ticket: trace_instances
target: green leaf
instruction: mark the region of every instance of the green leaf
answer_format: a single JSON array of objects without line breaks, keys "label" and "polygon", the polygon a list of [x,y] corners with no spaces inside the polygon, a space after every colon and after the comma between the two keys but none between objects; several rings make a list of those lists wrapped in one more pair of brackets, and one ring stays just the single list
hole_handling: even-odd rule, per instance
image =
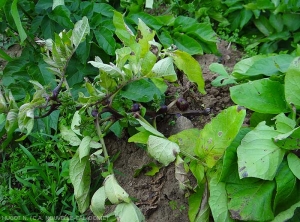
[{"label": "green leaf", "polygon": [[180,132],[174,135],[173,135],[168,138],[169,140],[178,144],[180,148],[180,152],[184,155],[188,157],[193,156],[191,157],[195,156],[195,149],[197,145],[197,140],[199,140],[200,132],[200,130],[195,128],[191,128],[193,129],[187,129]]},{"label": "green leaf", "polygon": [[154,39],[155,33],[155,32],[148,27],[141,19],[138,19],[138,32],[137,36],[139,45],[140,43],[141,49],[141,57],[143,58],[149,50],[150,49],[150,45],[149,41],[151,41]]},{"label": "green leaf", "polygon": [[195,221],[195,219],[199,211],[200,206],[202,201],[202,198],[204,191],[205,186],[197,186],[195,190],[196,192],[190,195],[188,199],[189,208],[188,212],[189,220],[191,221]]},{"label": "green leaf", "polygon": [[0,58],[1,58],[9,62],[13,61],[14,59],[7,54],[6,52],[1,49],[0,50]]},{"label": "green leaf", "polygon": [[159,30],[162,26],[165,23],[162,23],[155,17],[147,13],[143,12],[136,12],[138,13],[133,13],[127,16],[126,19],[131,20],[136,24],[138,25],[139,19],[141,19],[146,25],[155,30]]},{"label": "green leaf", "polygon": [[121,90],[120,95],[125,98],[139,102],[148,102],[152,101],[155,95],[157,96],[161,96],[162,93],[160,91],[153,82],[149,79],[142,79],[135,81],[128,84]]},{"label": "green leaf", "polygon": [[76,49],[80,43],[84,41],[87,34],[88,35],[90,33],[90,29],[87,17],[83,17],[81,21],[80,19],[74,26],[72,33],[71,40],[75,48]]},{"label": "green leaf", "polygon": [[297,208],[300,208],[300,202],[297,202],[288,209],[279,213],[271,222],[277,222],[288,221],[293,217],[294,213]]},{"label": "green leaf", "polygon": [[177,76],[175,71],[173,63],[173,59],[171,57],[167,57],[160,60],[154,65],[152,69],[152,73],[153,73],[155,77],[163,77],[167,80],[171,82],[173,82],[177,80]]},{"label": "green leaf", "polygon": [[262,79],[260,80],[250,81],[250,82],[231,87],[230,92],[231,98],[235,103],[250,109],[257,112],[262,113],[277,114],[288,111],[285,100],[284,95],[284,89],[282,84],[276,81],[273,81],[269,79]]},{"label": "green leaf", "polygon": [[284,24],[283,23],[282,15],[280,14],[274,14],[272,13],[269,18],[270,23],[272,26],[276,31],[277,32],[279,33],[283,31]]},{"label": "green leaf", "polygon": [[162,31],[158,36],[159,42],[165,47],[163,48],[167,48],[170,47],[173,43],[173,39],[168,31]]},{"label": "green leaf", "polygon": [[276,193],[274,201],[274,210],[279,204],[283,204],[287,205],[291,196],[292,193],[295,188],[296,184],[296,178],[290,169],[286,160],[284,161],[283,161],[278,170],[277,174],[275,178],[276,184]]},{"label": "green leaf", "polygon": [[295,120],[289,118],[283,113],[282,113],[273,118],[277,121],[275,122],[276,126],[276,130],[281,133],[287,133],[291,131],[295,128],[296,124]]},{"label": "green leaf", "polygon": [[281,148],[288,150],[295,150],[299,148],[300,144],[300,127],[297,127],[289,132],[282,134],[279,135],[273,138],[275,144]]},{"label": "green leaf", "polygon": [[126,24],[125,23],[122,14],[116,11],[114,11],[113,23],[116,29],[115,33],[118,37],[124,44],[126,46],[130,46],[134,44],[135,42],[135,38],[132,32]]},{"label": "green leaf", "polygon": [[283,13],[282,17],[283,21],[283,24],[286,26],[289,31],[294,32],[300,28],[300,24],[294,22],[294,21],[298,21],[300,19],[300,15],[298,14],[290,13],[286,12],[288,13]]},{"label": "green leaf", "polygon": [[151,71],[151,70],[154,66],[157,60],[157,57],[150,51],[148,51],[144,56],[141,60],[140,58],[141,66],[141,72],[142,76],[148,76],[148,75]]},{"label": "green leaf", "polygon": [[131,202],[132,203],[124,203],[118,204],[115,210],[114,211],[115,216],[117,217],[119,221],[124,222],[144,222],[146,221],[144,215],[142,214],[140,210],[135,204]]},{"label": "green leaf", "polygon": [[300,109],[300,100],[299,96],[300,92],[300,57],[296,57],[298,58],[294,59],[287,71],[285,77],[285,97],[288,104],[292,104],[298,109]]},{"label": "green leaf", "polygon": [[104,187],[106,196],[112,204],[117,204],[121,202],[123,202],[130,203],[131,201],[128,194],[118,183],[114,175],[113,174],[106,176],[104,183]]},{"label": "green leaf", "polygon": [[16,25],[18,32],[18,33],[20,37],[21,43],[27,38],[27,35],[23,27],[21,22],[20,17],[18,10],[17,3],[18,5],[18,0],[14,0],[12,3],[11,8],[11,14]]},{"label": "green leaf", "polygon": [[97,216],[98,219],[101,220],[103,215],[105,211],[105,201],[107,197],[106,196],[105,192],[104,187],[101,187],[95,192],[91,200],[91,203],[90,208],[94,215]]},{"label": "green leaf", "polygon": [[79,127],[81,122],[81,117],[79,113],[79,111],[76,111],[73,116],[71,124],[71,130],[78,135],[81,135]]},{"label": "green leaf", "polygon": [[275,186],[274,182],[268,181],[258,181],[260,182],[241,185],[242,184],[227,184],[226,188],[229,200],[228,207],[231,214],[231,218],[233,219],[247,221],[268,221],[273,219],[274,217],[271,206],[272,196]]},{"label": "green leaf", "polygon": [[[141,172],[146,170],[148,171],[144,174],[148,176],[153,176],[157,173],[159,172],[160,168],[161,167],[157,166],[154,162],[151,162],[151,163],[144,165],[140,168],[136,169],[134,173],[134,177],[135,177],[139,176]],[[149,169],[150,167],[150,171]]]},{"label": "green leaf", "polygon": [[195,83],[198,85],[198,89],[200,93],[205,94],[204,85],[205,83],[202,74],[201,68],[198,62],[190,55],[188,53],[177,50],[169,54],[174,60],[174,62],[178,69],[182,70],[187,76],[189,80],[190,81]]},{"label": "green leaf", "polygon": [[228,84],[232,84],[236,83],[235,79],[236,78],[231,75],[229,75],[225,68],[222,64],[216,63],[212,63],[209,67],[210,71],[218,73],[220,75],[217,78],[212,81],[212,85],[215,86],[223,86]]},{"label": "green leaf", "polygon": [[230,218],[227,203],[228,202],[227,195],[225,187],[226,187],[226,184],[222,182],[219,182],[217,177],[215,176],[210,180],[209,185],[209,189],[210,193],[208,202],[215,222],[227,222],[234,221]]},{"label": "green leaf", "polygon": [[136,143],[147,144],[148,139],[150,135],[151,135],[153,134],[148,131],[143,131],[141,132],[140,132],[132,136],[128,139],[128,142],[132,142]]},{"label": "green leaf", "polygon": [[261,15],[259,18],[260,19],[253,20],[253,21],[255,25],[261,33],[262,32],[265,36],[269,36],[272,32],[273,33],[274,30],[269,21],[266,17]]},{"label": "green leaf", "polygon": [[232,74],[234,77],[239,78],[240,76],[238,75],[245,75],[250,67],[257,61],[259,61],[267,56],[265,55],[257,55],[246,59],[244,59],[235,64],[234,69],[233,68]]},{"label": "green leaf", "polygon": [[212,120],[209,124],[206,124],[204,128],[200,131],[200,135],[197,146],[195,152],[200,159],[205,162],[208,167],[212,168],[223,155],[226,149],[231,143],[234,139],[238,133],[243,123],[246,113],[245,109],[239,106],[233,106],[224,110],[214,118]]},{"label": "green leaf", "polygon": [[259,178],[266,180],[273,180],[278,168],[281,163],[285,153],[285,151],[276,146],[272,140],[272,138],[280,134],[279,132],[275,131],[273,127],[265,126],[265,122],[261,122],[258,126],[246,135],[243,139],[240,146],[237,149],[239,172],[240,178],[250,177],[254,177]]},{"label": "green leaf", "polygon": [[34,124],[34,107],[29,103],[25,103],[20,107],[18,115],[18,124],[21,131],[21,132],[25,132],[26,130],[26,135],[29,135],[31,132],[33,128]]},{"label": "green leaf", "polygon": [[72,29],[74,25],[72,22],[72,20],[70,18],[71,13],[67,7],[63,5],[60,5],[56,7],[49,13],[49,17],[52,21],[53,20],[63,27],[68,29]]},{"label": "green leaf", "polygon": [[196,40],[185,34],[180,33],[176,32],[173,37],[174,43],[178,48],[179,50],[184,51],[191,55],[202,55],[203,53],[202,47],[201,46]]},{"label": "green leaf", "polygon": [[74,189],[74,193],[76,201],[77,201],[79,212],[84,213],[88,208],[90,204],[90,196],[89,196],[91,180],[91,169],[88,155],[80,160],[78,152],[76,152],[76,153],[73,157],[70,162],[69,171],[70,175],[70,179],[73,185]]},{"label": "green leaf", "polygon": [[113,37],[114,33],[110,30],[105,27],[100,27],[99,29],[95,30],[94,31],[95,36],[99,46],[108,54],[111,55],[115,55],[116,46],[116,42],[114,38]]},{"label": "green leaf", "polygon": [[90,148],[91,137],[87,136],[85,136],[82,140],[78,149],[79,158],[81,161],[83,157],[89,156],[90,150],[91,146]]},{"label": "green leaf", "polygon": [[205,168],[201,162],[196,160],[192,160],[190,163],[189,167],[192,173],[196,179],[198,184],[201,184],[205,175]]},{"label": "green leaf", "polygon": [[288,165],[291,170],[296,177],[300,180],[300,170],[299,172],[300,166],[300,160],[295,154],[291,153],[289,153],[287,157],[288,163]]},{"label": "green leaf", "polygon": [[60,130],[62,138],[68,142],[72,146],[79,146],[81,142],[81,141],[74,132],[70,129],[69,129],[65,126],[61,125]]},{"label": "green leaf", "polygon": [[104,64],[100,58],[101,57],[97,57],[96,56],[95,61],[91,61],[87,62],[89,63],[95,67],[100,69],[101,71],[105,72],[111,76],[111,77],[115,78],[119,78],[119,77],[123,78],[124,75],[120,69],[116,66],[112,64],[108,65],[109,64]]},{"label": "green leaf", "polygon": [[164,138],[159,137],[150,135],[148,141],[147,146],[149,154],[158,161],[166,166],[168,165],[175,160],[176,156],[180,151],[179,146],[175,143],[168,140]]}]

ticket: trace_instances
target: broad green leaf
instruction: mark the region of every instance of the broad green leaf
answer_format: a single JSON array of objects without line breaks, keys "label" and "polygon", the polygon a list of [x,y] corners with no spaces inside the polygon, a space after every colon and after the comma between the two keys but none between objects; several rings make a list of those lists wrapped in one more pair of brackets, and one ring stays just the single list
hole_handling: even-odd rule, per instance
[{"label": "broad green leaf", "polygon": [[257,61],[261,60],[261,59],[266,57],[266,55],[258,55],[245,59],[242,60],[235,64],[234,68],[231,74],[237,78],[239,78],[239,75],[245,75],[251,66]]},{"label": "broad green leaf", "polygon": [[87,17],[83,17],[81,21],[80,19],[75,25],[73,29],[71,39],[73,44],[75,48],[77,48],[79,44],[85,40],[86,34],[87,36],[90,32],[90,29]]},{"label": "broad green leaf", "polygon": [[289,153],[287,157],[289,167],[295,176],[300,180],[300,170],[299,172],[300,166],[300,161],[299,157],[292,153]]},{"label": "broad green leaf", "polygon": [[219,182],[216,176],[210,180],[209,185],[209,189],[210,193],[208,202],[215,222],[227,222],[234,221],[230,218],[227,204],[228,200],[226,191],[225,186],[226,188],[226,184],[222,182]]},{"label": "broad green leaf", "polygon": [[282,15],[280,14],[274,14],[272,12],[269,18],[270,23],[276,31],[277,32],[279,33],[283,31],[284,24],[283,23]]},{"label": "broad green leaf", "polygon": [[239,106],[233,106],[224,110],[219,114],[208,124],[206,124],[204,128],[200,131],[200,135],[197,146],[195,150],[196,155],[211,169],[223,155],[226,149],[231,143],[234,139],[238,133],[243,123],[246,113],[245,109]]},{"label": "broad green leaf", "polygon": [[285,97],[288,104],[292,104],[298,109],[300,109],[300,100],[299,96],[300,92],[300,57],[296,57],[298,58],[294,59],[287,71],[285,77]]},{"label": "broad green leaf", "polygon": [[275,187],[275,183],[270,181],[260,181],[256,183],[246,184],[227,184],[226,188],[228,197],[230,201],[229,200],[228,206],[230,214],[232,219],[246,221],[268,221],[273,219],[274,217],[271,206],[272,196]]},{"label": "broad green leaf", "polygon": [[72,121],[71,126],[72,131],[78,135],[81,135],[79,127],[81,122],[81,117],[79,113],[79,111],[76,111],[74,114]]},{"label": "broad green leaf", "polygon": [[105,211],[105,201],[107,197],[106,196],[105,192],[104,187],[100,187],[94,194],[91,200],[91,203],[90,208],[94,215],[97,216],[98,219],[101,220],[103,215]]},{"label": "broad green leaf", "polygon": [[186,52],[191,55],[201,55],[203,54],[203,50],[200,43],[199,44],[196,40],[189,36],[188,35],[176,32],[173,37],[174,43],[178,48],[180,50]]},{"label": "broad green leaf", "polygon": [[73,130],[69,129],[65,126],[61,125],[60,130],[62,138],[68,142],[72,146],[79,146],[81,142],[81,141],[78,137],[74,132]]},{"label": "broad green leaf", "polygon": [[64,2],[64,0],[53,0],[52,10],[56,8],[57,6],[61,5],[65,5]]},{"label": "broad green leaf", "polygon": [[137,26],[140,18],[147,26],[148,26],[154,30],[158,30],[165,24],[161,22],[156,18],[157,17],[144,12],[139,12],[135,13],[131,13],[130,15],[126,16],[126,19],[131,20],[132,20]]},{"label": "broad green leaf", "polygon": [[283,13],[282,17],[284,25],[287,26],[287,27],[289,31],[293,32],[299,29],[300,28],[300,24],[294,22],[294,21],[298,21],[300,19],[300,15],[299,14],[291,13],[286,12],[288,13]]},{"label": "broad green leaf", "polygon": [[271,222],[277,222],[288,221],[293,217],[294,213],[297,208],[300,208],[300,202],[297,202],[288,209],[279,213]]},{"label": "broad green leaf", "polygon": [[289,55],[285,54],[281,54],[281,55],[270,56],[266,58],[262,58],[254,62],[253,64],[247,71],[244,75],[253,76],[259,75],[262,74],[268,76],[277,75],[275,74],[285,73],[290,65],[294,58],[294,56]]},{"label": "broad green leaf", "polygon": [[245,107],[257,112],[262,113],[277,114],[288,111],[284,96],[284,88],[282,84],[276,81],[273,81],[269,79],[263,79],[259,80],[251,81],[250,82],[231,87],[230,90],[231,99],[237,104]]},{"label": "broad green leaf", "polygon": [[198,85],[198,89],[200,93],[205,94],[204,85],[205,83],[202,75],[202,71],[200,66],[198,62],[190,55],[188,53],[177,50],[175,51],[170,53],[170,56],[173,58],[174,62],[178,69],[182,70],[187,76],[189,80],[190,81],[195,83]]},{"label": "broad green leaf", "polygon": [[260,178],[266,180],[273,180],[278,168],[281,163],[285,153],[285,151],[276,146],[273,141],[272,138],[276,136],[281,133],[274,130],[274,128],[269,126],[265,125],[265,122],[261,122],[258,126],[246,135],[243,139],[240,146],[237,149],[239,172],[240,178],[253,177]]},{"label": "broad green leaf", "polygon": [[180,148],[180,152],[184,155],[188,157],[195,156],[195,149],[197,145],[197,141],[199,140],[200,132],[200,130],[195,128],[191,128],[193,129],[187,129],[180,132],[176,134],[169,137],[168,139],[178,144]]},{"label": "broad green leaf", "polygon": [[174,27],[180,28],[179,29],[180,31],[185,32],[186,32],[188,28],[189,28],[196,23],[197,23],[197,20],[193,18],[185,16],[178,16],[174,21]]},{"label": "broad green leaf", "polygon": [[147,144],[148,139],[150,135],[153,135],[148,131],[141,131],[143,132],[138,132],[138,133],[132,136],[128,139],[128,142],[132,142],[136,143]]},{"label": "broad green leaf", "polygon": [[149,79],[141,79],[136,81],[135,81],[128,84],[121,90],[120,94],[121,96],[134,101],[141,102],[148,102],[152,101],[155,95],[159,97],[160,97],[162,93],[160,91],[153,82]]},{"label": "broad green leaf", "polygon": [[276,177],[275,175],[276,187],[276,193],[274,201],[274,210],[279,204],[283,204],[282,203],[286,205],[292,193],[296,186],[296,178],[290,169],[286,160],[284,161],[283,161],[279,168]]},{"label": "broad green leaf", "polygon": [[78,151],[80,161],[81,161],[83,157],[89,156],[90,150],[91,146],[90,148],[91,137],[87,136],[85,136],[82,140],[79,146]]},{"label": "broad green leaf", "polygon": [[126,63],[129,58],[132,51],[131,48],[127,47],[124,47],[120,49],[117,49],[115,53],[116,53],[116,63],[118,67],[123,67]]},{"label": "broad green leaf", "polygon": [[124,44],[126,46],[130,46],[134,44],[135,42],[135,38],[132,32],[126,24],[125,23],[122,14],[114,10],[113,23],[116,29],[115,33],[118,37]]},{"label": "broad green leaf", "polygon": [[148,141],[147,146],[149,154],[158,161],[166,166],[168,165],[175,160],[176,156],[180,151],[179,146],[175,143],[168,140],[164,138],[159,137],[150,135]]},{"label": "broad green leaf", "polygon": [[189,196],[188,200],[189,208],[188,212],[189,220],[191,221],[195,221],[195,219],[199,211],[200,206],[202,201],[202,197],[204,192],[205,186],[201,185],[203,186],[197,186],[195,190],[195,193],[193,193]]},{"label": "broad green leaf", "polygon": [[27,35],[23,27],[21,22],[17,4],[18,4],[18,0],[14,0],[12,3],[11,8],[11,14],[16,25],[18,32],[18,33],[20,37],[21,43],[27,38]]},{"label": "broad green leaf", "polygon": [[173,39],[168,31],[162,31],[159,35],[158,33],[158,38],[160,43],[165,47],[163,48],[167,48],[169,47],[174,43],[173,40]]},{"label": "broad green leaf", "polygon": [[71,17],[71,13],[69,9],[64,5],[60,5],[56,7],[48,14],[48,15],[51,20],[53,20],[61,26],[68,29],[72,29],[74,25],[70,17]]},{"label": "broad green leaf", "polygon": [[148,171],[144,174],[148,176],[153,176],[157,173],[159,172],[160,168],[158,165],[153,162],[150,163],[145,165],[144,165],[140,168],[136,169],[134,173],[134,177],[135,177],[139,176],[141,172],[146,170]]},{"label": "broad green leaf", "polygon": [[114,33],[110,30],[105,27],[100,27],[99,29],[95,30],[94,31],[95,37],[97,41],[99,46],[108,54],[111,55],[115,55],[116,46],[116,42],[114,38],[113,37]]},{"label": "broad green leaf", "polygon": [[90,196],[89,196],[91,180],[91,169],[88,155],[80,160],[78,152],[76,152],[76,153],[71,160],[70,163],[69,169],[70,179],[73,185],[74,189],[74,193],[77,204],[78,204],[79,212],[84,213],[88,208],[90,204]]},{"label": "broad green leaf", "polygon": [[130,203],[131,201],[128,194],[118,183],[114,175],[113,174],[106,176],[104,183],[104,187],[106,196],[112,204],[118,204],[122,202]]},{"label": "broad green leaf", "polygon": [[160,60],[153,66],[152,71],[152,72],[155,76],[156,77],[163,77],[167,80],[171,82],[173,82],[177,80],[177,76],[175,71],[173,63],[173,59],[171,57],[167,57]]},{"label": "broad green leaf", "polygon": [[140,210],[135,204],[131,202],[132,203],[124,203],[118,204],[115,210],[114,211],[115,216],[117,217],[120,222],[144,222],[146,221],[144,216]]}]

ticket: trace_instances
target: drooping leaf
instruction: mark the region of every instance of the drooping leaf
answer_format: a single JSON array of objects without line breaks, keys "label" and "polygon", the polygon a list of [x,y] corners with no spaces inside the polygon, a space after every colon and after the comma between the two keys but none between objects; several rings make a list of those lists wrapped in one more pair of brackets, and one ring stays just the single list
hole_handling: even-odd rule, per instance
[{"label": "drooping leaf", "polygon": [[184,160],[178,155],[177,155],[175,163],[175,177],[179,184],[179,188],[182,190],[185,190],[191,188],[191,187],[187,172],[185,169],[184,164]]},{"label": "drooping leaf", "polygon": [[296,57],[298,58],[294,59],[287,71],[285,77],[285,97],[288,104],[292,104],[298,109],[300,109],[300,100],[299,96],[300,92],[300,57]]},{"label": "drooping leaf", "polygon": [[119,220],[121,222],[144,222],[146,221],[144,216],[140,210],[134,203],[130,202],[131,203],[124,203],[118,204],[115,210],[114,211],[115,215]]},{"label": "drooping leaf", "polygon": [[169,54],[173,58],[174,62],[178,69],[182,70],[187,76],[189,80],[190,81],[195,83],[198,85],[198,89],[200,93],[205,94],[204,85],[205,83],[202,75],[202,71],[200,66],[198,62],[190,55],[188,53],[181,51],[177,50]]},{"label": "drooping leaf", "polygon": [[234,86],[230,88],[230,94],[231,98],[235,103],[260,113],[279,114],[288,110],[287,107],[284,96],[284,89],[282,84],[276,81],[273,81],[269,79],[260,79],[262,80],[257,80],[242,84]]},{"label": "drooping leaf", "polygon": [[246,135],[243,139],[240,146],[237,149],[239,172],[240,178],[253,177],[260,178],[266,180],[273,180],[279,166],[282,161],[285,151],[281,149],[275,145],[272,139],[273,137],[278,135],[280,132],[275,131],[273,127],[265,126],[265,122],[261,122],[258,126]]},{"label": "drooping leaf", "polygon": [[104,187],[106,196],[112,204],[117,204],[123,202],[130,203],[131,201],[128,194],[118,183],[114,175],[113,174],[106,176],[104,183]]},{"label": "drooping leaf", "polygon": [[208,124],[206,124],[204,128],[200,131],[200,135],[197,146],[195,152],[200,159],[205,162],[206,165],[211,169],[223,155],[226,149],[234,139],[238,133],[243,123],[246,113],[245,109],[239,106],[233,106],[224,110]]},{"label": "drooping leaf", "polygon": [[176,156],[180,151],[179,146],[175,143],[168,140],[167,139],[151,135],[150,134],[148,141],[147,146],[149,154],[158,161],[166,166],[168,165],[175,160]]},{"label": "drooping leaf", "polygon": [[272,194],[276,184],[272,181],[260,181],[256,183],[245,184],[241,185],[242,184],[227,184],[226,188],[228,196],[230,200],[228,204],[229,211],[232,219],[238,220],[249,221],[268,221],[273,219],[274,215],[272,211],[272,203],[271,205],[272,198]]},{"label": "drooping leaf", "polygon": [[80,212],[83,213],[87,210],[90,204],[90,195],[89,195],[91,179],[91,169],[89,160],[89,156],[84,157],[80,160],[78,152],[76,152],[76,153],[73,157],[70,162],[69,173],[70,171],[70,179],[73,185],[74,189],[74,193],[78,207]]},{"label": "drooping leaf", "polygon": [[105,201],[107,197],[106,196],[105,192],[104,187],[100,187],[94,194],[91,200],[91,203],[90,208],[94,215],[97,216],[98,219],[101,220],[103,215],[105,211]]},{"label": "drooping leaf", "polygon": [[81,122],[81,117],[79,113],[79,111],[76,111],[74,114],[71,125],[71,130],[78,135],[81,135],[79,127]]}]

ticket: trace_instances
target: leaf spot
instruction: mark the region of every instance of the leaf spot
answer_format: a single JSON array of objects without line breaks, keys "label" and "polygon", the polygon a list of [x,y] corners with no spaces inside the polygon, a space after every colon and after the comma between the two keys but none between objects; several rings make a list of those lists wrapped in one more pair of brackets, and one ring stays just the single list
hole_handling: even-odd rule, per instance
[{"label": "leaf spot", "polygon": [[219,137],[221,137],[223,133],[222,131],[219,131],[218,134]]}]

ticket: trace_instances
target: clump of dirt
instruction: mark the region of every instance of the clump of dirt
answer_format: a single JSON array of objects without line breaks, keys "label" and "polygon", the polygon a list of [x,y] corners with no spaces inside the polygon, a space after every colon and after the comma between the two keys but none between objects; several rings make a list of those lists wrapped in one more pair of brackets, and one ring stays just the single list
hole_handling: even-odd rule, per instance
[{"label": "clump of dirt", "polygon": [[[109,153],[112,154],[121,151],[120,155],[114,166],[117,172],[116,176],[118,181],[121,185],[132,197],[136,198],[136,204],[142,211],[148,222],[158,222],[162,221],[185,222],[189,221],[188,216],[188,206],[187,199],[184,192],[180,190],[179,185],[175,178],[175,174],[174,163],[161,169],[156,175],[152,177],[141,174],[135,178],[133,176],[136,170],[147,164],[155,161],[147,155],[146,151],[133,144],[129,143],[124,139],[119,139],[107,140]],[[171,86],[168,90],[170,94],[183,96],[189,103],[189,109],[198,110],[203,110],[210,107],[210,115],[190,116],[187,117],[192,121],[193,126],[200,129],[222,110],[232,105],[234,105],[230,98],[229,91],[229,87],[216,88],[211,85],[211,82],[216,76],[209,71],[209,65],[214,62],[222,62],[227,68],[232,68],[241,57],[242,53],[229,47],[227,42],[221,41],[219,45],[219,50],[222,56],[210,55],[199,56],[196,58],[199,62],[201,66],[206,85],[205,89],[207,94],[202,96],[197,90],[196,86],[190,83],[186,78],[176,87]],[[169,115],[158,122],[158,129],[167,136],[171,134],[173,126],[173,121],[176,120],[176,115]]]}]

